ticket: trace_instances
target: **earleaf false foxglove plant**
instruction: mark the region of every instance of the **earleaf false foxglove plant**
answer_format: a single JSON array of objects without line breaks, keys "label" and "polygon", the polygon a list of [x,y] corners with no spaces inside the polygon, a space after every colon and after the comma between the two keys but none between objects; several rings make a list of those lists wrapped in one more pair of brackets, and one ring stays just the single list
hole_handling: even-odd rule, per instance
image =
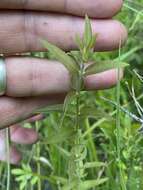
[{"label": "earleaf false foxglove plant", "polygon": [[[43,45],[50,53],[54,59],[58,61],[65,66],[69,73],[71,77],[71,91],[67,96],[63,107],[64,109],[63,114],[62,121],[60,125],[61,129],[64,121],[64,117],[68,114],[68,116],[72,118],[74,122],[72,134],[74,134],[70,143],[71,148],[70,153],[69,159],[68,170],[67,175],[68,177],[66,181],[62,186],[62,190],[84,190],[88,189],[93,188],[101,184],[106,182],[109,178],[104,178],[88,180],[85,180],[87,175],[86,170],[87,165],[89,166],[93,166],[98,163],[91,162],[93,163],[87,163],[86,160],[87,153],[86,142],[82,134],[82,125],[80,121],[82,117],[81,98],[81,91],[84,90],[84,80],[86,76],[103,72],[108,70],[115,69],[119,69],[128,66],[128,64],[117,60],[113,61],[109,60],[105,61],[96,61],[96,57],[95,55],[94,48],[96,44],[96,40],[98,36],[97,34],[93,34],[92,27],[91,23],[87,15],[85,18],[85,28],[84,33],[82,39],[77,33],[76,38],[76,43],[79,50],[67,52],[67,53],[62,50],[54,45],[46,41],[42,40]],[[68,106],[74,98],[74,111],[71,116],[68,112]],[[48,108],[45,108],[38,111],[45,113]],[[61,104],[60,107],[61,110]],[[54,109],[55,111],[55,106]]]}]

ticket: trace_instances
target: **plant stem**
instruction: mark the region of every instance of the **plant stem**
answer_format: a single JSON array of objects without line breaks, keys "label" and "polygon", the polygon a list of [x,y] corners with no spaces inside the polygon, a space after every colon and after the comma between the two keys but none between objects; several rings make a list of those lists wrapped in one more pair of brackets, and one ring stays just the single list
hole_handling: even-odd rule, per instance
[{"label": "plant stem", "polygon": [[[121,129],[120,120],[120,112],[121,114],[120,109],[120,71],[121,71],[119,66],[118,65],[117,77],[118,81],[117,86],[117,110],[116,119],[117,135],[116,134],[117,138],[117,153],[118,163],[120,178],[121,189],[124,190],[126,190],[126,185],[124,179],[122,168],[121,163],[122,162],[121,159],[121,145],[120,147],[121,140],[120,127]],[[120,60],[120,56],[121,54],[120,49],[121,49],[119,45],[119,58]]]},{"label": "plant stem", "polygon": [[83,80],[82,82],[83,78],[83,71],[84,67],[82,63],[81,62],[80,69],[78,77],[78,83],[76,91],[76,130],[78,131],[80,127],[80,100],[81,92],[82,84]]},{"label": "plant stem", "polygon": [[6,137],[6,149],[7,163],[7,181],[6,190],[10,190],[10,186],[11,174],[10,159],[10,129],[8,128],[5,129]]},{"label": "plant stem", "polygon": [[73,145],[72,149],[74,153],[74,155],[72,155],[74,158],[74,166],[75,170],[74,172],[75,176],[76,186],[75,185],[74,190],[80,190],[80,184],[82,180],[83,176],[82,175],[82,171],[83,161],[84,160],[80,159],[81,153],[82,155],[80,148],[82,145],[81,141],[81,137],[80,120],[80,100],[82,87],[83,77],[83,73],[84,65],[81,63],[80,69],[78,77],[76,93],[76,123],[75,132],[76,132],[74,145]]},{"label": "plant stem", "polygon": [[[98,162],[98,158],[95,143],[94,145],[94,140],[92,136],[92,131],[88,133],[88,147],[91,151],[89,153],[89,157],[91,162],[96,161]],[[89,119],[87,118],[85,120],[85,124],[86,130],[87,132],[90,128]],[[98,169],[96,168],[92,168],[91,171],[93,179],[97,173]]]},{"label": "plant stem", "polygon": [[[36,145],[36,150],[37,150],[37,158],[39,158],[40,157],[40,142],[37,143],[37,145]],[[41,166],[40,166],[40,162],[39,161],[37,162],[37,172],[39,176],[41,175]],[[38,184],[37,184],[37,188],[38,190],[42,190],[42,186],[41,186],[41,179],[40,178],[38,178]],[[39,122],[36,122],[36,129],[37,129],[37,132],[39,130]],[[38,160],[40,160],[38,159]]]}]

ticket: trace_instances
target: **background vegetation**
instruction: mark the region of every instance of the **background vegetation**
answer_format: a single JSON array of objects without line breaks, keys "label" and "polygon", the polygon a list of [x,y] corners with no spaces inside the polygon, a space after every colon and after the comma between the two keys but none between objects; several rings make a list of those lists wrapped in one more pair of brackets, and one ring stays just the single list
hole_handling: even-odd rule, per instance
[{"label": "background vegetation", "polygon": [[[141,127],[141,123],[134,120],[134,118],[129,116],[110,103],[102,99],[101,97],[105,97],[116,102],[118,101],[118,96],[120,92],[121,106],[125,108],[127,111],[136,115],[140,118],[143,118],[142,106],[143,104],[143,80],[142,75],[143,67],[142,68],[143,59],[143,0],[136,0],[132,1],[125,1],[122,13],[118,14],[118,19],[122,21],[127,27],[129,32],[129,36],[127,44],[121,51],[121,59],[131,64],[125,71],[125,76],[121,83],[120,89],[119,86],[109,90],[94,92],[82,92],[82,107],[86,106],[90,108],[84,110],[84,116],[81,122],[83,126],[84,131],[83,135],[87,149],[87,156],[85,161],[89,163],[85,167],[86,175],[83,189],[104,190],[143,190],[143,136],[142,131],[137,131]],[[67,117],[63,123],[63,128],[59,129],[59,123],[61,122],[62,114],[56,107],[56,112],[46,113],[46,117],[43,121],[37,122],[33,125],[29,124],[25,124],[24,127],[32,127],[36,128],[40,135],[40,141],[32,147],[22,146],[19,145],[20,150],[24,153],[24,159],[18,167],[12,166],[12,170],[11,189],[20,190],[63,190],[62,185],[64,183],[67,176],[69,155],[70,156],[69,150],[70,148],[68,142],[72,140],[73,134],[72,128],[73,122]],[[6,164],[0,164],[0,177],[1,175],[0,186],[0,190],[6,190],[7,171]],[[98,53],[98,59],[106,60],[113,59],[118,57],[119,51],[107,53]],[[92,179],[95,187],[92,187],[87,181]],[[70,187],[66,187],[65,190],[70,189]],[[70,108],[72,110],[72,104]]]}]

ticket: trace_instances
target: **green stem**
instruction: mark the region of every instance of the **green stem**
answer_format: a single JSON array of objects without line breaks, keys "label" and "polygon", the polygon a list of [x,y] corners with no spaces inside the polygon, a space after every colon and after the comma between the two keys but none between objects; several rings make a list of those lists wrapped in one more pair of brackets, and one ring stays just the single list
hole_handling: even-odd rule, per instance
[{"label": "green stem", "polygon": [[10,158],[10,130],[8,127],[6,130],[5,128],[6,136],[6,150],[7,164],[7,181],[6,190],[10,190],[10,187],[11,173]]},{"label": "green stem", "polygon": [[[37,163],[37,171],[38,175],[41,175],[41,170],[40,172],[41,168],[39,160]],[[37,146],[37,156],[40,157],[40,143],[38,143]],[[39,177],[38,182],[38,190],[42,190],[41,187],[41,179]]]},{"label": "green stem", "polygon": [[[91,150],[89,153],[89,157],[91,162],[96,161],[98,162],[98,158],[96,150],[96,148],[93,137],[92,136],[92,132],[88,133],[88,146],[89,150]],[[87,117],[85,120],[86,131],[88,131],[90,128],[89,120]],[[97,173],[98,169],[96,168],[92,168],[91,171],[93,179]]]},{"label": "green stem", "polygon": [[[120,118],[120,66],[118,65],[117,77],[118,81],[117,86],[117,110],[116,121],[117,133],[116,137],[117,135],[117,152],[118,164],[119,170],[120,180],[121,188],[122,190],[126,190],[126,186],[125,182],[122,168],[121,163],[121,145],[120,147],[121,140],[120,127],[121,129]],[[120,53],[120,47],[119,50],[119,57],[120,59],[120,55],[121,51]]]},{"label": "green stem", "polygon": [[[37,143],[36,150],[37,150],[37,158],[40,158],[40,143]],[[39,176],[41,175],[41,166],[40,166],[40,162],[39,161],[37,162],[37,172]],[[37,188],[38,190],[42,190],[42,186],[41,186],[41,179],[40,178],[38,178]],[[37,129],[37,132],[39,130],[39,122],[36,122],[36,129]],[[39,159],[38,159],[39,160]]]},{"label": "green stem", "polygon": [[76,133],[79,129],[79,125],[80,113],[80,92],[77,92],[76,99]]},{"label": "green stem", "polygon": [[[80,152],[77,151],[78,147],[79,149],[80,143],[81,134],[80,125],[80,103],[81,91],[83,79],[82,77],[83,75],[83,64],[81,64],[81,70],[79,71],[78,82],[77,88],[76,91],[76,130],[75,128],[76,132],[76,137],[74,146],[76,151],[74,151],[75,155],[74,156],[75,159],[80,156]],[[77,177],[76,182],[77,180],[76,187],[75,186],[74,189],[75,190],[75,187],[77,189],[76,190],[80,190],[79,184],[81,183],[81,175],[80,177],[81,163],[83,161],[79,160],[80,161],[75,160],[75,167],[76,171],[74,172],[79,176],[75,176]]]}]

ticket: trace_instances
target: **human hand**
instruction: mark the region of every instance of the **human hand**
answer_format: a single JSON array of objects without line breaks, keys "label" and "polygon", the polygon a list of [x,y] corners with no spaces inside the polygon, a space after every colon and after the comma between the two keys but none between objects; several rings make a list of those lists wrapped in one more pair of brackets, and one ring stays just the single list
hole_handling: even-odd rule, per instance
[{"label": "human hand", "polygon": [[[101,0],[90,0],[86,1],[80,0],[75,0],[71,1],[65,0],[61,1],[55,0],[51,1],[41,0],[42,1],[34,0],[24,1],[12,0],[14,1],[6,0],[1,0],[0,7],[0,25],[2,26],[0,30],[0,53],[10,56],[5,60],[7,71],[7,87],[5,95],[0,98],[0,127],[3,128],[11,125],[15,123],[26,119],[32,116],[34,111],[39,108],[53,104],[62,103],[66,94],[70,89],[70,78],[68,72],[63,65],[55,61],[51,61],[34,58],[12,56],[19,53],[43,51],[45,50],[41,44],[39,39],[44,39],[66,50],[76,49],[76,45],[74,40],[77,33],[82,35],[84,27],[84,15],[87,14],[93,18],[92,23],[93,31],[98,34],[95,51],[109,51],[118,48],[120,41],[124,42],[126,40],[127,34],[126,30],[123,25],[119,22],[111,19],[120,9],[122,5],[122,1],[120,0],[113,1],[113,0]],[[85,80],[85,85],[88,90],[109,88],[116,84],[117,79],[115,70],[111,70],[96,75],[88,76]]]},{"label": "human hand", "polygon": [[[14,144],[17,144],[30,145],[37,142],[38,138],[38,132],[37,134],[36,130],[27,128],[23,128],[22,125],[18,124],[17,124],[10,126],[10,139],[12,144],[10,148],[10,162],[13,164],[18,164],[22,157],[21,158],[21,154],[17,149]],[[7,161],[7,156],[6,149],[7,151],[6,138],[7,136],[5,128],[0,131],[0,160],[3,161]],[[40,120],[44,117],[41,115],[37,115],[27,120],[26,122],[32,123],[36,121]]]}]

